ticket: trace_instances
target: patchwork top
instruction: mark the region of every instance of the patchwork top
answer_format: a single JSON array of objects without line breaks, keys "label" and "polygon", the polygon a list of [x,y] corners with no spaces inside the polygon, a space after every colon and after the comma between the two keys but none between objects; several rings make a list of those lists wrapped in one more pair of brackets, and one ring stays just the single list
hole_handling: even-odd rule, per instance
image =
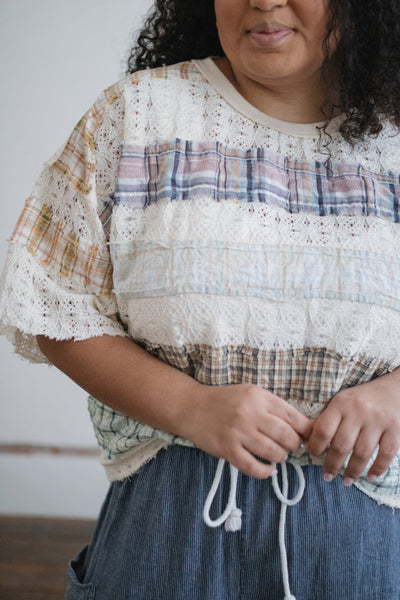
[{"label": "patchwork top", "polygon": [[[387,122],[379,136],[350,147],[339,134],[340,117],[333,120],[325,134],[319,124],[293,124],[272,119],[245,101],[210,58],[136,73],[106,90],[78,124],[66,144],[46,164],[12,235],[0,296],[1,331],[13,338],[17,351],[33,362],[47,361],[38,348],[35,335],[80,340],[104,334],[128,336],[158,358],[208,385],[254,383],[279,395],[308,416],[315,419],[338,391],[384,374],[400,365],[400,148],[398,132]],[[128,477],[161,448],[173,443],[191,445],[185,440],[137,422],[90,398],[89,409],[108,475],[111,481]],[[400,454],[385,473],[373,484],[364,475],[356,485],[377,501],[400,508]],[[307,455],[289,460],[305,464],[312,463]]]}]

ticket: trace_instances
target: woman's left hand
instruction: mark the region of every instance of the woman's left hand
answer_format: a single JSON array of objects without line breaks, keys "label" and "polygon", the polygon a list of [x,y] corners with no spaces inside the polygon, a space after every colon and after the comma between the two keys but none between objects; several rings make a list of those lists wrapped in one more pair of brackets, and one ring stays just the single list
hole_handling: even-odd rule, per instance
[{"label": "woman's left hand", "polygon": [[340,391],[330,402],[326,409],[315,422],[308,444],[308,452],[313,457],[318,457],[328,449],[323,468],[325,481],[330,481],[339,473],[350,453],[353,453],[343,475],[345,485],[349,486],[357,480],[379,444],[379,450],[377,456],[368,473],[369,480],[373,481],[386,471],[400,448],[400,367],[392,372],[366,383]]}]

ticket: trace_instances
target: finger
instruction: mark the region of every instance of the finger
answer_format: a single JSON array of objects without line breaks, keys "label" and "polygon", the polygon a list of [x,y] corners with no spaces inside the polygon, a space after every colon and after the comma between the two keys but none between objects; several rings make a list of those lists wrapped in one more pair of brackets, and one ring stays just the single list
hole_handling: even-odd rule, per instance
[{"label": "finger", "polygon": [[254,455],[269,461],[277,463],[285,461],[287,458],[287,450],[270,438],[260,433],[258,433],[248,440],[243,442],[243,446]]},{"label": "finger", "polygon": [[393,429],[389,429],[383,434],[379,443],[379,447],[378,454],[373,464],[368,473],[368,477],[370,481],[374,481],[385,472],[393,461],[399,449],[400,445],[399,434],[397,430]]},{"label": "finger", "polygon": [[363,429],[360,433],[354,447],[351,457],[343,475],[345,485],[350,486],[359,478],[362,472],[363,472],[375,450],[378,445],[380,435],[377,431],[369,429]]},{"label": "finger", "polygon": [[251,477],[258,479],[267,479],[277,472],[275,467],[272,465],[263,463],[244,447],[240,447],[235,455],[231,458],[227,458],[231,464],[235,466],[241,472]]},{"label": "finger", "polygon": [[270,400],[272,399],[272,405],[269,406],[269,412],[280,418],[293,428],[302,438],[307,439],[310,437],[313,427],[313,422],[286,401],[275,395],[271,395]]},{"label": "finger", "polygon": [[308,451],[311,457],[317,457],[323,454],[329,446],[339,427],[342,419],[341,413],[332,407],[328,407],[320,416],[314,424],[308,444]]},{"label": "finger", "polygon": [[268,437],[285,450],[290,450],[295,453],[304,439],[285,421],[275,415],[269,414],[268,419],[265,423],[260,423],[258,430],[262,435]]},{"label": "finger", "polygon": [[359,426],[348,419],[344,419],[340,424],[331,442],[323,467],[324,479],[327,481],[331,481],[339,472],[343,466],[347,458],[352,451],[356,443],[360,431]]}]

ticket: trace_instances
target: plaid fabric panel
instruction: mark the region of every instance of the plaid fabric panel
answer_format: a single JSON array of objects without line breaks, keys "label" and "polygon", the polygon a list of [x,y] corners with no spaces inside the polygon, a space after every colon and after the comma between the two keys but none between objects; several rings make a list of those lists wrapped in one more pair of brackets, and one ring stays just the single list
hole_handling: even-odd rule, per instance
[{"label": "plaid fabric panel", "polygon": [[184,347],[160,346],[144,343],[145,349],[164,362],[175,367],[191,376],[201,383],[208,385],[230,385],[242,383],[249,383],[257,385],[274,393],[286,400],[310,404],[326,405],[332,397],[342,389],[366,382],[387,372],[387,365],[382,361],[373,361],[363,356],[351,362],[336,352],[322,348],[305,348],[289,350],[269,350],[239,346],[229,346],[214,348],[200,344],[187,345]]},{"label": "plaid fabric panel", "polygon": [[105,106],[110,105],[121,95],[119,85],[115,84],[106,90],[98,100],[76,125],[65,146],[61,154],[51,166],[59,173],[72,185],[74,190],[84,195],[88,195],[93,190],[95,169],[96,133],[103,120]]},{"label": "plaid fabric panel", "polygon": [[[205,385],[229,385],[243,383],[251,383],[275,393],[286,400],[294,402],[298,405],[302,403],[313,412],[320,412],[334,395],[342,389],[366,382],[387,372],[388,366],[382,361],[372,361],[366,357],[361,357],[351,362],[337,353],[323,348],[308,348],[292,350],[262,350],[253,348],[229,346],[218,348],[212,348],[206,345],[188,345],[184,347],[156,346],[141,341],[142,346],[157,358],[187,374]],[[122,415],[90,397],[89,407],[97,438],[102,449],[108,453],[108,458],[112,458],[152,438],[160,438],[179,443],[183,442],[176,436],[158,431]]]},{"label": "plaid fabric panel", "polygon": [[295,213],[307,213],[320,216],[333,215],[362,215],[375,216],[398,223],[400,219],[399,207],[400,187],[399,176],[392,173],[371,173],[358,164],[323,164],[318,162],[292,161],[265,148],[256,148],[245,151],[225,146],[217,142],[195,142],[177,139],[177,140],[149,146],[126,145],[122,147],[115,197],[116,203],[128,203],[133,206],[142,207],[158,201],[183,200],[201,196],[207,196],[217,201],[232,200],[243,202],[260,202]]},{"label": "plaid fabric panel", "polygon": [[272,246],[193,241],[167,244],[152,242],[142,242],[122,244],[112,244],[111,251],[114,267],[114,285],[117,293],[122,297],[138,298],[171,295],[182,293],[203,293],[236,296],[260,297],[275,301],[321,298],[372,303],[400,310],[400,280],[396,275],[400,270],[400,259],[366,252],[325,248],[314,248],[290,246]]},{"label": "plaid fabric panel", "polygon": [[48,272],[63,280],[63,286],[78,291],[83,291],[104,296],[113,296],[112,267],[108,249],[85,243],[72,231],[66,231],[60,222],[53,220],[51,208],[30,198],[25,207],[20,217],[13,235],[13,242],[24,244],[29,252],[38,259]]},{"label": "plaid fabric panel", "polygon": [[[96,187],[96,136],[105,114],[105,109],[122,94],[118,83],[105,91],[75,127],[66,144],[56,156],[46,164],[33,195],[28,198],[10,241],[26,245],[27,250],[40,261],[41,265],[67,289],[109,297],[113,295],[112,268],[109,252],[106,243],[112,207],[111,202],[103,202],[95,195]],[[69,229],[53,212],[51,207],[46,204],[46,198],[50,198],[54,205],[69,205],[72,214],[78,198],[87,210],[86,218],[88,223],[98,223],[97,241],[92,243],[87,239],[83,239],[78,227]],[[101,244],[99,239],[104,232],[104,239]]]},{"label": "plaid fabric panel", "polygon": [[[171,65],[153,68],[145,71],[146,77],[153,80],[162,79],[174,79],[178,75],[178,79],[189,80],[194,71],[198,73],[191,60],[182,62]],[[143,71],[140,71],[130,74],[131,82],[136,83],[140,81]],[[202,75],[203,80],[207,81]]]}]

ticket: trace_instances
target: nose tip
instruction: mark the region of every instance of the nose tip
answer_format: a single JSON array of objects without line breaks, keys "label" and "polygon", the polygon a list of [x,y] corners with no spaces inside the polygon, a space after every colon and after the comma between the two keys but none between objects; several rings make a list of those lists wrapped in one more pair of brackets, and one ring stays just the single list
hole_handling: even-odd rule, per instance
[{"label": "nose tip", "polygon": [[266,12],[272,11],[273,9],[282,7],[286,5],[287,5],[288,0],[250,0],[250,6]]}]

